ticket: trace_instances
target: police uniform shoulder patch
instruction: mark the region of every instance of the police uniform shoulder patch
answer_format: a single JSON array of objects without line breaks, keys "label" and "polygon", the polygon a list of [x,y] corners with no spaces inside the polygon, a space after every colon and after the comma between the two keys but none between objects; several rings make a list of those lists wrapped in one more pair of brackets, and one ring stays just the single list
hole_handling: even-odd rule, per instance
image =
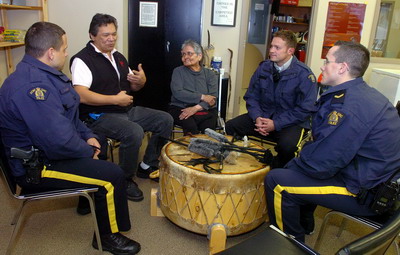
[{"label": "police uniform shoulder patch", "polygon": [[34,88],[30,88],[28,91],[28,95],[33,99],[37,101],[43,101],[47,100],[49,93],[50,92],[46,89],[41,87],[36,87]]},{"label": "police uniform shoulder patch", "polygon": [[332,112],[328,114],[328,125],[336,126],[342,121],[345,116],[344,114],[335,110],[333,111]]},{"label": "police uniform shoulder patch", "polygon": [[314,74],[309,74],[308,77],[308,79],[313,83],[317,82],[316,81],[316,76],[315,78]]},{"label": "police uniform shoulder patch", "polygon": [[331,104],[342,104],[344,103],[346,90],[339,90],[341,91],[337,91],[333,96],[332,101],[331,99]]}]

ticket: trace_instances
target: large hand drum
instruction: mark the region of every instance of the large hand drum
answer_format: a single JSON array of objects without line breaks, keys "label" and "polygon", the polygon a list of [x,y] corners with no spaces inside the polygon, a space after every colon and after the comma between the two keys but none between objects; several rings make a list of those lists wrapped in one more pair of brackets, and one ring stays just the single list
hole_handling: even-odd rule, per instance
[{"label": "large hand drum", "polygon": [[[233,165],[225,164],[221,173],[210,174],[203,170],[202,165],[192,166],[187,165],[187,161],[193,158],[200,158],[200,155],[188,151],[187,147],[174,143],[168,143],[163,149],[161,157],[160,178],[160,207],[164,215],[176,224],[188,230],[205,235],[215,223],[225,225],[227,236],[242,234],[255,228],[265,221],[267,217],[267,211],[263,180],[268,171],[269,167],[259,162],[253,157],[247,154],[241,154],[237,159],[237,164]],[[189,138],[184,136],[185,141],[189,143]],[[214,168],[219,168],[215,163]]]}]

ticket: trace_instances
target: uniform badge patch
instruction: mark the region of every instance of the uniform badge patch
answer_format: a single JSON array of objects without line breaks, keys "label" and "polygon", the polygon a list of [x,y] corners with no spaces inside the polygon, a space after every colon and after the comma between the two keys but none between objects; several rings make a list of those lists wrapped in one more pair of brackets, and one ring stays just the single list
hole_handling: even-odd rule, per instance
[{"label": "uniform badge patch", "polygon": [[43,101],[47,99],[48,95],[48,91],[46,89],[38,87],[35,88],[30,90],[29,92],[29,96],[36,100],[41,101]]},{"label": "uniform badge patch", "polygon": [[312,74],[311,73],[308,77],[309,80],[313,83],[317,82],[316,81],[316,77]]},{"label": "uniform badge patch", "polygon": [[331,125],[335,126],[343,119],[344,115],[341,113],[336,111],[332,111],[328,116],[328,124]]}]

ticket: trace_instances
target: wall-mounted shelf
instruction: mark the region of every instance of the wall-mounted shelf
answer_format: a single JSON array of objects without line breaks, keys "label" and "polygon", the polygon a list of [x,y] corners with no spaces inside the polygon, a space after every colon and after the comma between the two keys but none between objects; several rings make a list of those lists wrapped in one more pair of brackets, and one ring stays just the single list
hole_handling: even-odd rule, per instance
[{"label": "wall-mounted shelf", "polygon": [[[289,5],[281,4],[279,7],[279,13],[276,18],[272,23],[272,31],[283,30],[290,30],[298,34],[300,40],[297,45],[296,54],[301,61],[305,61],[305,51],[307,47],[307,42],[302,36],[305,32],[309,30],[309,21],[311,17],[312,6],[303,6]],[[286,21],[294,21],[292,22],[284,22]]]},{"label": "wall-mounted shelf", "polygon": [[291,25],[306,26],[308,27],[309,25],[308,23],[304,23],[290,22],[292,23],[288,22],[284,22],[274,21],[274,24]]},{"label": "wall-mounted shelf", "polygon": [[[8,11],[16,10],[39,11],[40,16],[39,21],[48,21],[47,0],[37,0],[42,5],[38,6],[24,6],[16,5],[0,4],[1,24],[6,29],[10,28],[8,18]],[[12,48],[22,46],[25,44],[22,42],[0,42],[0,49],[4,49],[6,54],[7,72],[8,75],[12,73],[14,69],[14,65],[12,59]]]},{"label": "wall-mounted shelf", "polygon": [[0,8],[3,9],[10,9],[27,10],[42,10],[42,6],[24,6],[12,5],[4,4],[0,4]]},{"label": "wall-mounted shelf", "polygon": [[12,47],[21,46],[25,44],[22,42],[0,42],[0,48],[7,47]]}]

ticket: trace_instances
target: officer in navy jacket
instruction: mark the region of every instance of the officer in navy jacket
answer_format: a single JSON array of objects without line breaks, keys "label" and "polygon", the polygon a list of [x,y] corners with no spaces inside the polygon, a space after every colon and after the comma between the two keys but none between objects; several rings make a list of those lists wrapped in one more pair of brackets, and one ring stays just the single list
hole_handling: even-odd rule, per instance
[{"label": "officer in navy jacket", "polygon": [[297,41],[296,37],[292,31],[280,31],[274,34],[269,54],[271,59],[261,62],[251,79],[249,87],[244,97],[248,113],[239,116],[231,120],[226,123],[226,132],[230,135],[245,135],[256,136],[277,142],[275,149],[278,154],[274,159],[272,167],[283,167],[294,155],[297,150],[297,146],[302,137],[304,132],[304,128],[309,128],[310,115],[315,109],[314,103],[317,97],[317,89],[315,76],[307,66],[296,58],[293,54],[295,50]]},{"label": "officer in navy jacket", "polygon": [[[102,242],[103,249],[115,253],[134,254],[140,251],[140,245],[136,242],[119,233],[121,231],[128,231],[131,227],[128,209],[124,174],[121,168],[110,162],[95,159],[100,151],[100,146],[94,134],[78,118],[79,95],[73,89],[71,81],[60,71],[63,67],[67,54],[67,40],[64,29],[54,24],[46,22],[39,22],[32,25],[26,33],[25,44],[25,55],[22,60],[17,66],[16,71],[7,78],[0,90],[0,131],[6,155],[10,156],[10,148],[15,147],[28,150],[33,146],[40,151],[40,159],[45,163],[38,183],[31,182],[27,175],[21,159],[9,158],[12,173],[20,187],[28,189],[55,189],[82,187],[96,187],[100,190],[95,193],[96,214]],[[97,249],[97,243],[95,238],[92,245]]]},{"label": "officer in navy jacket", "polygon": [[370,87],[363,81],[362,77],[369,64],[369,51],[363,46],[356,43],[338,41],[328,52],[324,65],[321,69],[323,77],[321,83],[331,87],[321,95],[318,103],[318,111],[313,115],[312,126],[313,141],[305,145],[300,153],[300,157],[292,159],[283,169],[274,169],[268,173],[265,181],[269,218],[271,223],[288,233],[303,241],[308,227],[313,224],[313,218],[304,221],[304,215],[311,214],[317,205],[356,215],[368,216],[377,214],[370,208],[376,188],[396,173],[400,166],[400,119],[396,110],[390,102],[381,93]]}]

